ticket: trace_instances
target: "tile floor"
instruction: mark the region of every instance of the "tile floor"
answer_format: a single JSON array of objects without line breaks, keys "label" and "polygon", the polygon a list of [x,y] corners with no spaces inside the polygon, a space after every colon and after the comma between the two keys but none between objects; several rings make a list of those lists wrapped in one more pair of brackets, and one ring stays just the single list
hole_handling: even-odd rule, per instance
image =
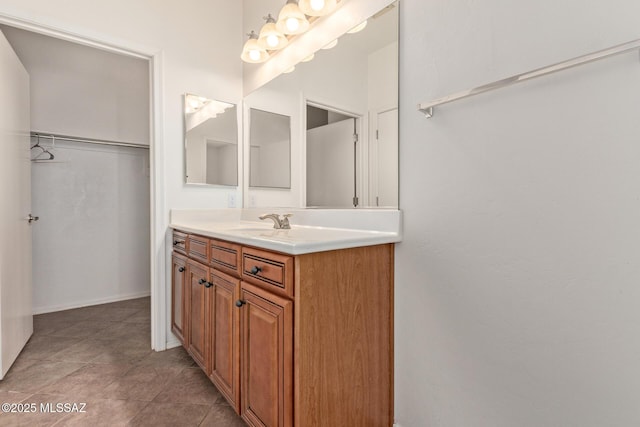
[{"label": "tile floor", "polygon": [[0,403],[34,404],[39,410],[40,404],[73,403],[86,403],[85,413],[44,412],[26,413],[0,413],[0,426],[92,426],[173,426],[209,426],[232,427],[245,425],[182,347],[155,353],[150,348],[150,302],[149,297],[34,316],[34,334],[0,385]]}]

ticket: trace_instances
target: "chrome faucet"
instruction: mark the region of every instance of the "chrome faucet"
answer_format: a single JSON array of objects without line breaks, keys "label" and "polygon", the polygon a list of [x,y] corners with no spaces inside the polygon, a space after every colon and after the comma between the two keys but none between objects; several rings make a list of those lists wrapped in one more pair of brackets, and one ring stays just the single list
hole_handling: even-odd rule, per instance
[{"label": "chrome faucet", "polygon": [[278,214],[270,213],[272,214],[264,214],[258,217],[260,220],[264,220],[268,218],[274,221],[274,229],[290,229],[289,217],[293,214],[286,214],[282,215],[282,220]]}]

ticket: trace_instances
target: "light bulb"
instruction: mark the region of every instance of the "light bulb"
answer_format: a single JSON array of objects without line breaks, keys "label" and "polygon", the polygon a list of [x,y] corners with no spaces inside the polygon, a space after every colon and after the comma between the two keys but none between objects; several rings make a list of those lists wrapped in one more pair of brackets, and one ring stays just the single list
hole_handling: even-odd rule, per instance
[{"label": "light bulb", "polygon": [[251,60],[256,61],[260,59],[260,52],[257,50],[249,50],[249,56]]},{"label": "light bulb", "polygon": [[312,53],[312,54],[305,58],[300,61],[302,62],[308,62],[314,59],[315,55],[315,54]]},{"label": "light bulb", "polygon": [[267,35],[266,41],[267,45],[272,48],[274,48],[278,46],[279,42],[279,40],[277,36],[273,34],[272,34],[268,36]]},{"label": "light bulb", "polygon": [[299,28],[300,24],[297,18],[288,18],[286,21],[286,26],[288,30],[292,32],[296,32]]},{"label": "light bulb", "polygon": [[315,11],[319,11],[323,9],[325,5],[325,1],[323,0],[310,0],[310,4],[311,8]]},{"label": "light bulb", "polygon": [[283,71],[283,73],[287,74],[293,72],[295,70],[295,66],[293,66]]}]

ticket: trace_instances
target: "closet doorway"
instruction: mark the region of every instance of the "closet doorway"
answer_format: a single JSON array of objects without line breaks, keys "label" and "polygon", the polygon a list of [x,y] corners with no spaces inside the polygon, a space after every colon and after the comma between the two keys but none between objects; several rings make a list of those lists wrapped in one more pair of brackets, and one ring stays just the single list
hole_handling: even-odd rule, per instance
[{"label": "closet doorway", "polygon": [[[32,211],[40,219],[33,225],[33,313],[38,314],[149,296],[151,292],[150,135],[150,60],[119,54],[5,25],[0,27],[30,76]],[[151,333],[151,320],[143,327]]]}]

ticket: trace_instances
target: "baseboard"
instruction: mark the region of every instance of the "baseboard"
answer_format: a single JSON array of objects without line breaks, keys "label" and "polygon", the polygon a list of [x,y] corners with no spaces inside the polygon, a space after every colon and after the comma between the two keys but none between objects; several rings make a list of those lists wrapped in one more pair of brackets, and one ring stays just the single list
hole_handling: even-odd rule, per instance
[{"label": "baseboard", "polygon": [[33,314],[35,315],[78,308],[89,306],[102,304],[122,301],[132,299],[146,297],[150,296],[150,291],[144,291],[146,292],[141,292],[104,298],[89,300],[62,305],[41,307],[33,308]]}]

